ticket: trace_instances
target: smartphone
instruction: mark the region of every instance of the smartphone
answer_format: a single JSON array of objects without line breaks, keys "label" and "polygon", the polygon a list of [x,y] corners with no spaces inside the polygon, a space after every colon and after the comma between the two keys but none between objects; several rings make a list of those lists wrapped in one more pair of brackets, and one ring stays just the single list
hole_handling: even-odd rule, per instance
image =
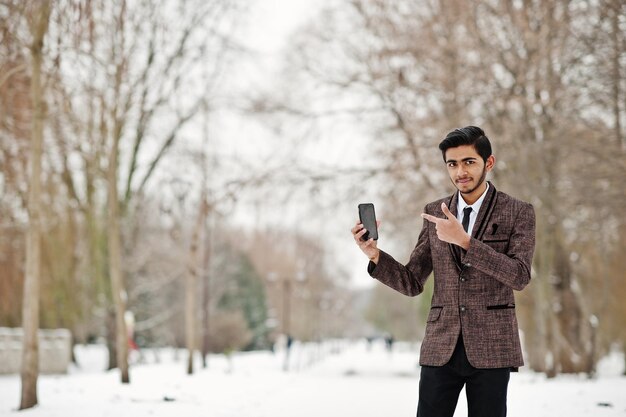
[{"label": "smartphone", "polygon": [[367,231],[362,237],[363,240],[366,241],[371,238],[377,241],[378,237],[376,219],[374,205],[371,203],[363,203],[358,205],[359,217],[360,221],[364,227]]}]

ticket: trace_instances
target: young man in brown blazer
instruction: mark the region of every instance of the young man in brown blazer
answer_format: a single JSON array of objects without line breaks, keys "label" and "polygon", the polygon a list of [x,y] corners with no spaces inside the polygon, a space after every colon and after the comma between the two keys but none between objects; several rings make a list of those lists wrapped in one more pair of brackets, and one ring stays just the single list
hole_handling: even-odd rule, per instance
[{"label": "young man in brown blazer", "polygon": [[452,195],[426,205],[422,215],[424,222],[416,245],[407,264],[403,265],[377,247],[377,241],[360,239],[366,231],[359,222],[352,230],[355,241],[370,260],[368,271],[372,277],[405,295],[415,296],[421,293],[430,274],[434,271],[434,291],[420,354],[421,375],[419,384],[418,417],[452,417],[462,388],[466,388],[469,417],[506,417],[506,398],[510,372],[523,365],[513,290],[521,291],[529,282],[535,242],[535,214],[532,206],[495,189],[494,185],[485,180],[487,173],[493,169],[495,162],[490,143],[481,128],[469,126],[449,133],[439,145],[451,180],[458,191]]}]

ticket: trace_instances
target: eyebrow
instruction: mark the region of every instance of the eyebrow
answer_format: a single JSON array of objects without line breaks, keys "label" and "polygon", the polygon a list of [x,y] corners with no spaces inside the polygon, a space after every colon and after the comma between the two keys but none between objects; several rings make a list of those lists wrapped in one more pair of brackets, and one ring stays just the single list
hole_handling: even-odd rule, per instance
[{"label": "eyebrow", "polygon": [[[473,157],[462,158],[461,162],[473,160],[477,160],[477,158]],[[458,162],[457,161],[453,159],[449,159],[445,161],[447,162],[446,163],[454,162]]]}]

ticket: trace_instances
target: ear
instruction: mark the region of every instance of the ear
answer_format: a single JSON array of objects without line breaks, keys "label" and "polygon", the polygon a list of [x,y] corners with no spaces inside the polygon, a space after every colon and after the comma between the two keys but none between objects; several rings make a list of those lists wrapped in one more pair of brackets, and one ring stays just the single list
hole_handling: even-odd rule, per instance
[{"label": "ear", "polygon": [[496,162],[495,156],[494,155],[490,155],[486,161],[485,167],[487,171],[491,171],[493,168]]}]

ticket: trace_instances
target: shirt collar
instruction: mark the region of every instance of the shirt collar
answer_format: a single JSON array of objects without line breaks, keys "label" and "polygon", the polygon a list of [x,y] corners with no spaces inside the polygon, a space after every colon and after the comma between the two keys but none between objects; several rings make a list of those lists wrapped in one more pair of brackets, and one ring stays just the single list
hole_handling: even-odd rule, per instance
[{"label": "shirt collar", "polygon": [[476,202],[475,201],[472,205],[468,205],[463,198],[459,190],[459,194],[457,207],[457,213],[459,213],[463,212],[463,209],[468,206],[472,207],[473,212],[478,213],[482,204],[482,203],[486,196],[487,192],[489,189],[489,183],[487,182],[487,186],[485,190]]}]

